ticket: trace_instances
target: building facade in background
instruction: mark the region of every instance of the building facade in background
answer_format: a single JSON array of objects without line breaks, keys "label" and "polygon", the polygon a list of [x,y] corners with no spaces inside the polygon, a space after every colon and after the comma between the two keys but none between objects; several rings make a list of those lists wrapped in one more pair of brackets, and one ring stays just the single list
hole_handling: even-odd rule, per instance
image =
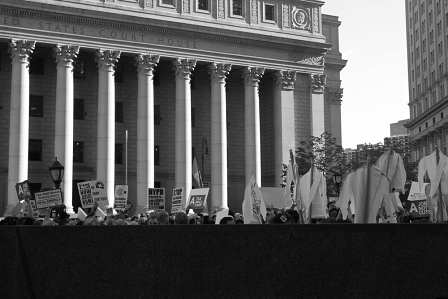
[{"label": "building facade in background", "polygon": [[403,148],[404,152],[406,153],[410,153],[409,132],[409,130],[405,127],[409,121],[407,118],[406,120],[402,120],[395,123],[390,124],[390,137],[385,137],[384,140],[384,145],[387,149],[388,148],[392,145],[398,147]]},{"label": "building facade in background", "polygon": [[[76,184],[83,181],[102,180],[106,185],[109,202],[113,202],[115,185],[129,184],[129,199],[138,214],[147,203],[148,187],[165,187],[168,211],[173,188],[183,187],[187,194],[195,185],[192,174],[193,157],[197,158],[203,179],[210,187],[210,208],[217,209],[229,208],[240,211],[245,187],[253,174],[260,186],[280,186],[282,164],[289,162],[289,153],[300,141],[329,131],[341,143],[341,90],[340,72],[346,63],[339,51],[338,18],[320,14],[324,1],[240,0],[107,0],[26,1],[4,0],[0,3],[0,185],[0,213],[8,215],[17,201],[15,184],[28,179],[34,190],[53,185],[48,170],[55,157],[66,167],[62,185],[65,203],[69,212],[76,212],[80,202]],[[204,155],[207,148],[211,156]]]},{"label": "building facade in background", "polygon": [[438,146],[447,155],[447,145],[446,141],[448,130],[447,116],[448,112],[448,100],[447,96],[448,80],[447,66],[448,12],[447,2],[439,0],[428,0],[422,1],[406,0],[406,17],[407,39],[408,67],[410,120],[406,126],[409,130],[412,155],[412,161],[416,161],[429,154]]}]

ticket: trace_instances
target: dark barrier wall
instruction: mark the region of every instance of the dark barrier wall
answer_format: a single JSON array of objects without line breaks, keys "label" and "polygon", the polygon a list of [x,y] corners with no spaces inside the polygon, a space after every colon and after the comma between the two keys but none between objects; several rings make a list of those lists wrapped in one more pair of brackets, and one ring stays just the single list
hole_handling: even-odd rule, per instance
[{"label": "dark barrier wall", "polygon": [[437,298],[448,294],[448,224],[372,225],[323,224],[319,225],[245,225],[126,226],[53,227],[25,226],[20,227],[6,226],[0,227],[1,269],[0,297],[5,298],[259,298]]}]

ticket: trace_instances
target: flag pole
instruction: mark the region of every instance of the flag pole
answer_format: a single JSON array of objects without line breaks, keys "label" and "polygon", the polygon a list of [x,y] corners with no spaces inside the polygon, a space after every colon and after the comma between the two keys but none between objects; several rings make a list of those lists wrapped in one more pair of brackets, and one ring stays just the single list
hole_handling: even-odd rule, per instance
[{"label": "flag pole", "polygon": [[[313,184],[314,178],[314,160],[315,159],[311,158],[311,163],[310,176],[310,191],[311,189]],[[309,207],[309,218],[308,220],[310,224],[312,220],[312,202],[313,198],[309,199],[311,200]]]},{"label": "flag pole", "polygon": [[126,151],[125,158],[125,185],[129,184],[128,183],[128,130],[126,130],[125,139],[125,153]]},{"label": "flag pole", "polygon": [[370,174],[371,170],[370,159],[370,155],[368,156],[367,167],[366,182],[366,186],[365,191],[366,189],[364,200],[364,209],[362,217],[364,218],[363,221],[363,223],[368,223],[369,207],[369,203],[370,185]]},{"label": "flag pole", "polygon": [[[439,206],[437,216],[437,221],[439,222],[443,222],[443,202],[442,197],[441,182],[439,182],[438,185],[438,196]],[[438,167],[439,162],[440,158],[439,153],[439,149],[437,145],[435,146],[436,156],[436,167]]]}]

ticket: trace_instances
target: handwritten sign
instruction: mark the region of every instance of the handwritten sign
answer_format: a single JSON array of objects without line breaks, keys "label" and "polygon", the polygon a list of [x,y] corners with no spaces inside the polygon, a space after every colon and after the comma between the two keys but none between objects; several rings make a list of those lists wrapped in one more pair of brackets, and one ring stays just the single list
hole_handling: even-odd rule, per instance
[{"label": "handwritten sign", "polygon": [[148,188],[148,209],[150,210],[154,209],[155,210],[164,210],[165,208],[165,188]]},{"label": "handwritten sign", "polygon": [[171,213],[174,213],[182,211],[183,195],[183,188],[176,188],[174,189],[173,189]]},{"label": "handwritten sign", "polygon": [[115,187],[114,198],[114,208],[117,210],[125,210],[128,197],[128,185],[116,185]]},{"label": "handwritten sign", "polygon": [[99,206],[104,206],[109,204],[107,196],[106,185],[101,181],[98,180],[94,181],[90,181],[78,183],[78,189],[81,201],[82,208],[89,208],[93,207],[94,202],[97,201]]},{"label": "handwritten sign", "polygon": [[25,181],[18,183],[15,186],[19,202],[25,199],[26,197],[31,198],[31,193],[28,180],[25,180]]},{"label": "handwritten sign", "polygon": [[[33,218],[35,219],[39,219],[39,211],[37,209],[35,200],[29,200],[30,204],[33,210]],[[23,204],[23,211],[22,216],[24,217],[28,217],[28,211],[29,207],[27,202],[24,201]]]},{"label": "handwritten sign", "polygon": [[196,212],[201,211],[205,204],[208,196],[209,190],[209,188],[202,188],[200,189],[195,189],[191,190],[188,201],[188,203],[191,209],[192,209]]},{"label": "handwritten sign", "polygon": [[36,192],[35,195],[36,205],[38,209],[46,208],[48,207],[61,205],[63,204],[62,195],[61,189],[53,189],[55,190],[51,190],[40,192]]}]

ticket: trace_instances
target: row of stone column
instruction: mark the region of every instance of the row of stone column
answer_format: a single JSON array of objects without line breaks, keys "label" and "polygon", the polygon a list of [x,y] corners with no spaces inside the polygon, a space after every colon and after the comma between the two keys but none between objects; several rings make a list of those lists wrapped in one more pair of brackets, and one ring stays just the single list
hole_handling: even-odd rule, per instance
[{"label": "row of stone column", "polygon": [[[35,47],[35,41],[11,40],[9,46],[12,62],[11,102],[8,180],[8,201],[7,214],[16,203],[15,183],[28,179],[29,103],[29,58]],[[141,212],[146,204],[148,188],[154,187],[154,96],[153,73],[160,59],[159,55],[139,54],[134,57],[138,75],[137,150],[137,213]],[[96,178],[106,183],[109,202],[113,206],[115,178],[115,101],[114,68],[120,56],[120,51],[98,49],[95,54],[99,72],[98,97],[97,150]],[[65,202],[68,211],[72,213],[73,147],[73,116],[74,110],[73,63],[79,52],[79,46],[62,45],[58,44],[54,50],[54,57],[57,65],[55,139],[55,156],[66,167],[63,183]],[[211,209],[227,209],[227,133],[225,80],[232,66],[224,63],[211,63],[208,68],[211,79],[211,149],[213,153],[211,160]],[[191,102],[190,78],[197,61],[189,59],[174,59],[173,64],[176,82],[175,166],[175,186],[188,191],[192,189],[192,159]],[[246,66],[242,73],[245,89],[245,178],[247,184],[252,174],[261,186],[260,112],[259,107],[259,82],[264,73],[264,68]],[[296,71],[277,71],[275,79],[274,117],[275,127],[275,160],[276,168],[281,169],[281,164],[289,161],[289,149],[294,149],[294,83],[296,79]],[[311,75],[311,120],[312,134],[318,136],[324,132],[323,95],[324,75]],[[280,170],[276,176],[276,185],[281,183]]]}]

